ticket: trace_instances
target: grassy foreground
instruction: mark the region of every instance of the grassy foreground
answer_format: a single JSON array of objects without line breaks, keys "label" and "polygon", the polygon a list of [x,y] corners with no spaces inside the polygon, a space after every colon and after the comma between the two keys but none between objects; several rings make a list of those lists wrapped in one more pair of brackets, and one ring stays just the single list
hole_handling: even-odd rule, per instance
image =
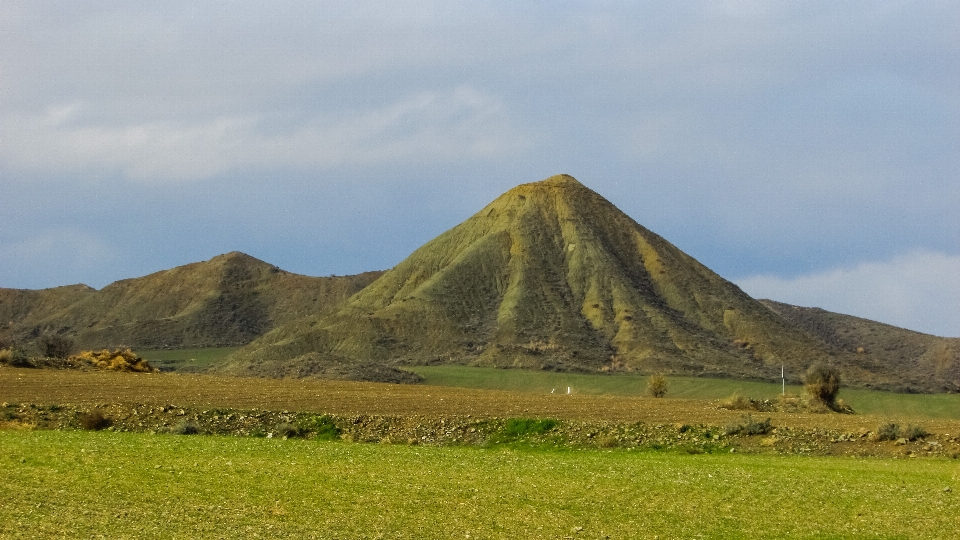
[{"label": "grassy foreground", "polygon": [[691,455],[661,452],[520,450],[508,448],[429,447],[271,439],[86,432],[0,431],[0,538],[66,537],[151,538],[225,537],[370,538],[861,538],[948,538],[960,528],[960,465],[955,461],[822,458],[743,455]]},{"label": "grassy foreground", "polygon": [[[576,394],[627,396],[645,396],[648,376],[644,375],[623,374],[611,375],[576,374],[527,370],[483,368],[455,366],[415,366],[407,369],[421,375],[429,385],[546,393],[565,393],[568,386]],[[840,398],[853,407],[857,413],[898,418],[960,419],[960,394],[905,394],[854,388],[842,388]],[[774,399],[783,392],[780,384],[730,379],[717,379],[686,377],[668,377],[667,398],[706,399],[724,399],[736,393],[758,399]],[[797,385],[786,385],[787,393],[802,394],[803,388]]]}]

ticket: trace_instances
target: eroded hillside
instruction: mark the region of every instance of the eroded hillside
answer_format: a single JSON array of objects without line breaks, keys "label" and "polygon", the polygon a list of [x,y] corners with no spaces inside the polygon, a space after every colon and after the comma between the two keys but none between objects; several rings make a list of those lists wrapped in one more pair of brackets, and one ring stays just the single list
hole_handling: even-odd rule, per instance
[{"label": "eroded hillside", "polygon": [[660,370],[676,373],[770,379],[779,375],[782,363],[798,374],[815,360],[842,363],[850,381],[877,382],[895,377],[894,373],[870,372],[848,360],[852,357],[809,335],[634,220],[571,177],[562,175],[511,189],[468,220],[424,245],[334,312],[280,326],[237,353],[223,370],[234,373],[289,374],[305,363],[351,363],[372,360],[394,364],[450,363],[579,371]]},{"label": "eroded hillside", "polygon": [[7,323],[0,338],[6,341],[27,342],[44,335],[62,335],[72,338],[80,348],[111,347],[121,345],[146,348],[207,347],[245,344],[278,325],[306,315],[328,312],[378,277],[382,272],[370,272],[353,276],[319,278],[293,274],[240,252],[233,252],[205,261],[182,266],[141,277],[115,282],[98,291],[82,285],[35,291],[0,289],[0,319]]}]

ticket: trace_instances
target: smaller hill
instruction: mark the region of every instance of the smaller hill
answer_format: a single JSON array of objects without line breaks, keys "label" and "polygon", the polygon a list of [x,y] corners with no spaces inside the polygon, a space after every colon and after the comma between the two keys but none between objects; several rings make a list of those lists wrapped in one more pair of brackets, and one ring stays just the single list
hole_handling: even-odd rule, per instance
[{"label": "smaller hill", "polygon": [[884,389],[906,392],[960,392],[960,338],[946,338],[921,333],[858,317],[830,312],[819,308],[801,307],[765,299],[760,302],[789,322],[870,371],[881,368],[899,374],[899,382],[875,385]]},{"label": "smaller hill", "polygon": [[246,344],[276,326],[307,315],[328,312],[378,277],[382,272],[369,272],[353,276],[331,277],[311,277],[290,273],[243,253],[233,252],[204,261],[154,273],[143,277],[117,281],[98,291],[82,284],[38,291],[0,289],[0,320],[5,324],[0,333],[0,340],[10,342],[28,342],[45,335],[70,336],[80,348],[109,348],[121,346],[152,348],[216,347]]}]

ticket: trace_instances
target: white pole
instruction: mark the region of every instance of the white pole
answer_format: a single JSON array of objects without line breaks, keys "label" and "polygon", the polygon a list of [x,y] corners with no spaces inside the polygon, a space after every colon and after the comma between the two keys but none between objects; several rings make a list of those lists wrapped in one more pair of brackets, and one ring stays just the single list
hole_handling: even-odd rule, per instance
[{"label": "white pole", "polygon": [[571,389],[568,385],[567,392],[567,394],[570,394],[571,393]]},{"label": "white pole", "polygon": [[785,395],[785,382],[784,367],[782,364],[781,368],[782,386],[782,395]]}]

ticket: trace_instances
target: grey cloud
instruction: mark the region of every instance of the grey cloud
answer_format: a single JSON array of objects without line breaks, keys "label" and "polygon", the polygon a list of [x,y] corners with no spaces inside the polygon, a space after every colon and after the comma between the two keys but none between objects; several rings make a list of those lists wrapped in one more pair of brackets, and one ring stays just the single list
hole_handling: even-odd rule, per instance
[{"label": "grey cloud", "polygon": [[534,138],[512,123],[503,104],[466,86],[443,92],[422,93],[379,109],[341,113],[338,118],[312,118],[288,131],[264,134],[259,117],[218,117],[198,123],[178,122],[153,122],[114,127],[76,123],[84,105],[77,103],[50,108],[38,116],[9,116],[0,122],[0,139],[10,141],[0,149],[0,158],[11,165],[33,170],[61,172],[92,170],[119,171],[133,179],[165,182],[200,179],[244,168],[291,167],[317,167],[323,169],[346,164],[374,164],[387,161],[416,163],[478,158],[496,159],[523,151]]},{"label": "grey cloud", "polygon": [[[955,2],[616,2],[585,4],[402,2],[260,2],[139,4],[5,1],[0,16],[0,172],[11,205],[30,206],[35,186],[44,186],[57,207],[67,207],[74,194],[131,204],[148,199],[159,214],[183,214],[179,237],[203,237],[213,225],[241,223],[188,250],[207,257],[239,246],[276,256],[275,265],[342,272],[333,255],[318,263],[270,246],[303,243],[372,267],[384,267],[513,185],[564,171],[575,175],[638,219],[729,278],[769,273],[783,279],[878,261],[921,249],[954,256],[960,252],[960,185],[960,11]],[[155,238],[171,226],[158,219],[157,230],[138,229],[137,245],[155,245],[157,266],[186,252]],[[313,238],[267,220],[245,225],[260,206],[295,218],[299,230],[317,230]],[[39,235],[15,224],[9,213],[0,217],[6,245]],[[113,231],[79,214],[69,225],[101,239]],[[376,242],[385,227],[398,247],[344,247]],[[11,283],[29,271],[8,262]],[[217,222],[204,213],[204,205],[212,205]]]}]

